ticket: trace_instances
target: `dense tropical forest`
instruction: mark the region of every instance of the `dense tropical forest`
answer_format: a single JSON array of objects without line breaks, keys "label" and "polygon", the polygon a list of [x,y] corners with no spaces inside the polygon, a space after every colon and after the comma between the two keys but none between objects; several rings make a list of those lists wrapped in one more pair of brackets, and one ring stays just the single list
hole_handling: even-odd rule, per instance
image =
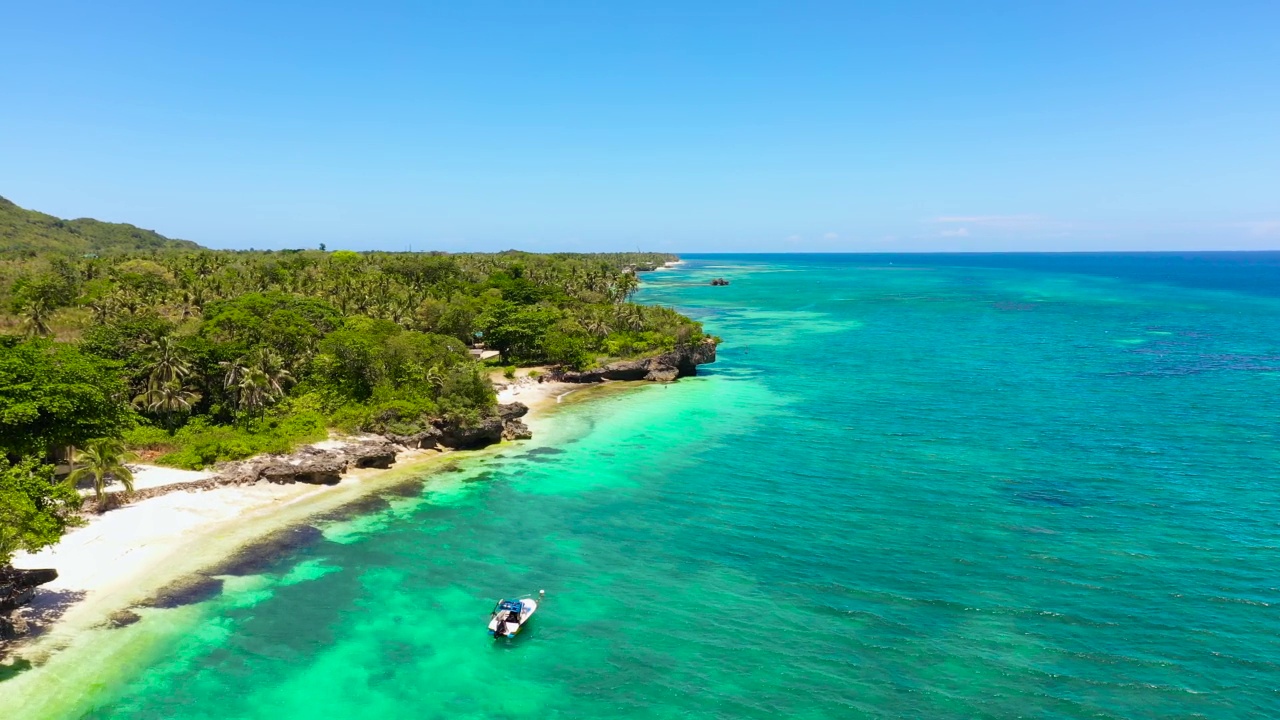
[{"label": "dense tropical forest", "polygon": [[[128,225],[83,244],[87,230],[37,223],[38,230],[20,236],[22,251],[0,253],[0,566],[15,549],[37,547],[58,536],[79,507],[78,496],[53,480],[52,463],[76,447],[75,464],[100,482],[104,472],[126,477],[121,460],[133,452],[174,467],[197,468],[324,438],[331,429],[406,434],[439,420],[464,426],[491,411],[496,398],[489,376],[493,365],[551,365],[580,370],[616,358],[646,356],[703,339],[701,325],[667,308],[630,303],[638,273],[675,258],[659,254],[430,254],[303,250],[241,252],[194,249],[164,238],[138,252]],[[469,350],[482,345],[501,356],[481,364]]]}]

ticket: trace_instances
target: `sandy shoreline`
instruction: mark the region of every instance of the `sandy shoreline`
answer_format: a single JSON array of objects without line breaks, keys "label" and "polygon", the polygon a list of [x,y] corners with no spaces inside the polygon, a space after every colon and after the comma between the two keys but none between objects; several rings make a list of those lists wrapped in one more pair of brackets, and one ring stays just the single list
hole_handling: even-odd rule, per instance
[{"label": "sandy shoreline", "polygon": [[[34,554],[20,553],[12,563],[19,568],[56,568],[60,577],[40,588],[30,607],[20,611],[39,632],[9,648],[9,655],[39,663],[56,650],[68,647],[86,630],[109,626],[113,615],[143,603],[163,588],[203,570],[282,529],[432,470],[432,465],[443,465],[457,453],[426,450],[402,451],[392,469],[353,469],[335,486],[319,486],[306,484],[229,486],[200,491],[178,491],[137,502],[90,519],[86,525],[70,532],[56,545]],[[524,377],[513,380],[497,379],[500,403],[519,401],[530,407],[529,419],[540,425],[562,396],[583,388],[579,385],[543,382]],[[146,487],[200,479],[208,474],[146,466],[140,473]]]}]

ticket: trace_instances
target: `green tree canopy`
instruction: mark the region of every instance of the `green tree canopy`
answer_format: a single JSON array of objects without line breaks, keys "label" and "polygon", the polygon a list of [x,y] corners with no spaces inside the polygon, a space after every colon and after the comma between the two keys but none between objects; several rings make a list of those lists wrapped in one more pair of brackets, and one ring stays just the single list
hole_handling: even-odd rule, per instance
[{"label": "green tree canopy", "polygon": [[229,358],[244,355],[256,346],[269,345],[282,355],[287,365],[292,366],[297,360],[310,354],[322,337],[342,324],[342,316],[335,308],[320,300],[277,292],[251,293],[232,299],[209,304],[205,309],[205,320],[200,329],[202,335],[225,346]]},{"label": "green tree canopy", "polygon": [[484,340],[487,346],[502,353],[502,361],[535,359],[542,356],[542,341],[548,330],[560,319],[561,315],[555,308],[541,305],[533,306],[522,306],[505,301],[493,305],[477,320],[477,324],[482,330]]},{"label": "green tree canopy", "polygon": [[0,337],[0,452],[12,459],[27,455],[43,456],[55,447],[82,444],[91,438],[116,437],[129,425],[133,416],[127,401],[124,383],[109,362],[83,352],[75,346],[37,339],[19,341],[11,337]]},{"label": "green tree canopy", "polygon": [[404,395],[428,394],[438,388],[446,372],[456,365],[470,362],[470,358],[464,345],[454,337],[403,330],[393,322],[363,317],[348,318],[342,328],[328,335],[320,344],[320,353],[315,362],[316,374],[326,385],[357,401],[368,400],[381,385]]},{"label": "green tree canopy", "polygon": [[67,528],[79,522],[77,512],[81,505],[81,499],[77,492],[66,484],[54,482],[52,466],[42,464],[32,456],[14,464],[0,456],[0,566],[8,565],[16,551],[35,552],[58,541]]}]

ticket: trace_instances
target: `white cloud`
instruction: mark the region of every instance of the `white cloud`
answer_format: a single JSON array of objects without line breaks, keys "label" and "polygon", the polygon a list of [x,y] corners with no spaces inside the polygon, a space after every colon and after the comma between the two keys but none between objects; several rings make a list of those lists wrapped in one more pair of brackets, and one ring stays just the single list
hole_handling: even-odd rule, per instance
[{"label": "white cloud", "polygon": [[1255,237],[1273,237],[1280,236],[1280,220],[1269,220],[1265,221],[1257,221],[1237,223],[1234,226],[1241,228],[1248,234]]},{"label": "white cloud", "polygon": [[954,229],[949,229],[941,231],[939,235],[943,237],[966,237],[970,235],[969,229],[962,227]]},{"label": "white cloud", "polygon": [[829,232],[824,234],[823,238],[827,240],[835,240],[839,238],[838,234],[834,232]]},{"label": "white cloud", "polygon": [[940,224],[956,224],[995,229],[1025,229],[1042,227],[1049,223],[1043,218],[1035,215],[969,215],[965,216],[943,216],[935,218],[930,222]]}]

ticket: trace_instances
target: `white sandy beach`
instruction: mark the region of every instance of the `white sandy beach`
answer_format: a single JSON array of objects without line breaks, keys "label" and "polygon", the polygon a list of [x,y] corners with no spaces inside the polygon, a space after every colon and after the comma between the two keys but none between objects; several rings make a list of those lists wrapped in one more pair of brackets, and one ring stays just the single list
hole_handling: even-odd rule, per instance
[{"label": "white sandy beach", "polygon": [[[194,471],[153,465],[129,463],[133,473],[133,486],[135,491],[171,485],[191,483],[212,478],[215,474],[210,471]],[[80,491],[82,495],[93,495],[93,487],[81,487]],[[110,491],[117,491],[121,488],[118,483],[112,483],[106,488]]]},{"label": "white sandy beach", "polygon": [[[19,568],[56,568],[60,577],[39,589],[32,606],[20,612],[45,631],[20,647],[24,654],[40,654],[66,645],[78,631],[104,625],[112,614],[133,606],[170,583],[198,571],[278,529],[297,523],[316,513],[338,507],[411,474],[428,470],[432,460],[452,454],[429,450],[402,451],[391,470],[362,469],[349,472],[334,486],[260,484],[222,487],[201,491],[178,491],[144,500],[89,518],[87,524],[68,533],[57,545],[36,553],[20,553],[12,563]],[[564,395],[583,386],[549,382],[523,377],[511,382],[499,391],[499,403],[521,401],[530,407],[530,417],[542,415]],[[202,480],[213,474],[150,466],[139,466],[135,474],[135,489]],[[327,448],[342,441],[330,440],[317,444]]]},{"label": "white sandy beach", "polygon": [[558,382],[539,382],[528,374],[532,371],[546,371],[538,367],[518,370],[516,379],[505,379],[498,372],[491,378],[497,390],[497,402],[501,404],[520,401],[530,408],[530,414],[534,415],[559,402],[565,395],[583,389],[583,385],[579,384]]}]

